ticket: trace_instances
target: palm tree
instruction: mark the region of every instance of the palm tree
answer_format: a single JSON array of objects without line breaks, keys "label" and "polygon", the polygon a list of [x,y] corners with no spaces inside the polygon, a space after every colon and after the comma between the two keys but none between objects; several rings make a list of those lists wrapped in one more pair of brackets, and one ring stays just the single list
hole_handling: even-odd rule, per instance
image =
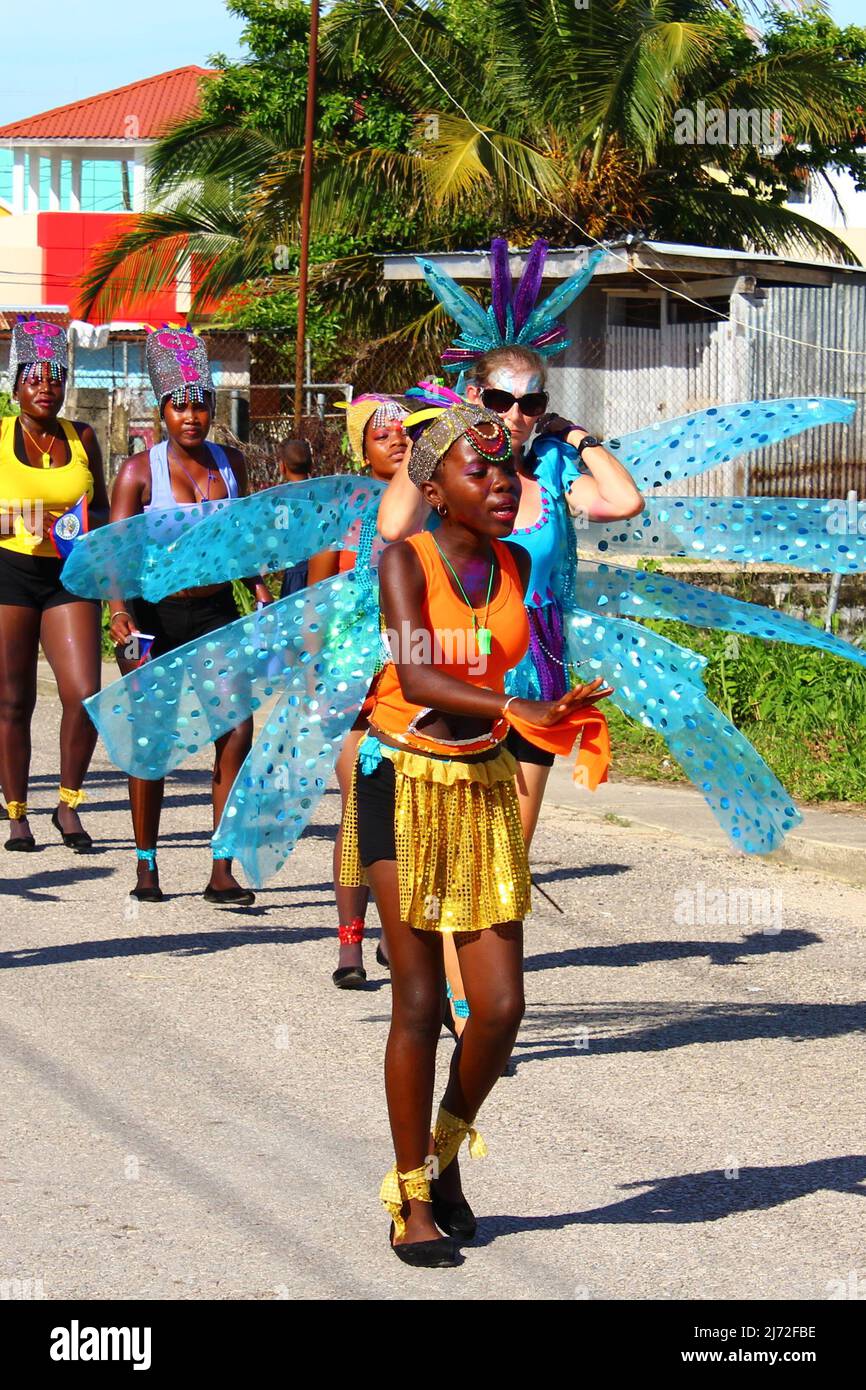
[{"label": "palm tree", "polygon": [[[851,261],[853,252],[834,234],[782,205],[792,168],[808,169],[810,143],[823,151],[846,144],[857,104],[866,99],[863,73],[835,52],[808,49],[770,56],[760,50],[739,12],[702,0],[595,0],[584,10],[565,0],[527,6],[520,0],[390,0],[399,31],[374,0],[341,0],[324,20],[321,44],[322,79],[336,92],[356,75],[359,53],[381,89],[414,118],[414,130],[402,147],[352,144],[332,136],[317,145],[312,227],[319,246],[311,282],[323,303],[340,305],[348,340],[407,333],[422,354],[443,325],[424,294],[383,285],[379,263],[382,250],[447,249],[503,231],[516,240],[540,234],[565,245],[640,231],[649,236],[765,250],[798,250]],[[114,245],[101,248],[84,282],[85,311],[115,312],[128,290],[153,290],[195,267],[195,310],[250,280],[265,291],[293,286],[286,250],[296,245],[301,170],[301,109],[297,106],[283,119],[204,114],[183,123],[157,145],[150,163],[158,210],[142,215]],[[755,146],[676,145],[674,114],[701,99],[709,107],[767,108],[780,112],[787,147],[776,156]]]}]

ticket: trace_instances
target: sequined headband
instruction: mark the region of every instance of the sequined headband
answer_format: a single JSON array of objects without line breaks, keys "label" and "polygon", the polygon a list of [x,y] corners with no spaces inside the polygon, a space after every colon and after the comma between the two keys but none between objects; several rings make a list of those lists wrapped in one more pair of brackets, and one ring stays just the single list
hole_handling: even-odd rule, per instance
[{"label": "sequined headband", "polygon": [[58,325],[35,319],[17,321],[13,328],[10,347],[9,374],[14,390],[20,368],[32,377],[41,375],[42,363],[49,363],[52,379],[61,381],[68,368],[68,356],[67,339],[64,329]]},{"label": "sequined headband", "polygon": [[[182,329],[167,325],[148,334],[145,346],[146,363],[154,393],[161,408],[170,396],[176,405],[189,398],[201,403],[207,402],[213,411],[215,400],[215,390],[211,375],[207,351],[203,340],[187,327]],[[190,396],[177,394],[191,390]]]},{"label": "sequined headband", "polygon": [[346,427],[352,453],[360,464],[365,462],[364,447],[364,434],[367,424],[372,420],[375,429],[389,421],[401,420],[409,413],[399,402],[384,394],[365,393],[348,402],[336,402],[336,407],[346,411]]},{"label": "sequined headband", "polygon": [[[408,466],[409,477],[417,487],[431,480],[441,460],[456,441],[466,435],[474,449],[484,458],[495,461],[509,459],[512,453],[511,438],[500,417],[490,410],[469,404],[444,409],[432,408],[410,415],[405,422],[407,429],[428,420],[433,420],[413,443]],[[481,427],[485,425],[491,426],[491,432],[484,432]]]}]

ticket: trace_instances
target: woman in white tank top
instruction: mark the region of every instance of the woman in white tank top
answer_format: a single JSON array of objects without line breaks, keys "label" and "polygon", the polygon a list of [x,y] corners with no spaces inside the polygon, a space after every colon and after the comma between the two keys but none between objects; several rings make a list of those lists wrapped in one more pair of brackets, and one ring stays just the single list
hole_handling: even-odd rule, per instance
[{"label": "woman in white tank top", "polygon": [[[147,362],[168,438],[148,452],[131,455],[121,466],[113,488],[110,519],[113,523],[153,508],[196,506],[205,501],[243,496],[247,490],[246,460],[238,449],[224,449],[207,441],[216,398],[203,341],[192,333],[162,329],[148,336]],[[229,583],[186,590],[151,604],[139,597],[111,602],[111,630],[121,671],[125,674],[141,660],[139,632],[155,637],[148,656],[155,658],[236,620],[238,614]],[[165,781],[129,778],[130,799],[138,863],[137,883],[130,895],[147,902],[163,901],[156,862],[156,850]],[[218,825],[228,794],[252,743],[252,719],[247,719],[216,740],[212,790],[214,829]],[[230,858],[214,857],[204,896],[208,902],[250,906],[255,896],[233,877]],[[260,576],[245,581],[259,602],[271,602],[271,595]]]}]

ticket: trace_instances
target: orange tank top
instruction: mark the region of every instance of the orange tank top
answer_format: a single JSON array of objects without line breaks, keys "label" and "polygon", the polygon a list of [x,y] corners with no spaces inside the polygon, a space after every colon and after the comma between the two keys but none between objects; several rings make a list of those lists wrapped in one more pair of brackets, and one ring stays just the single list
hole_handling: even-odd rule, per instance
[{"label": "orange tank top", "polygon": [[[455,589],[437,549],[433,533],[425,531],[408,538],[425,572],[426,592],[422,609],[424,628],[414,631],[389,633],[390,642],[399,652],[401,660],[415,660],[430,665],[439,665],[452,676],[474,686],[504,693],[504,675],[521,661],[529,646],[529,628],[521,582],[510,548],[495,539],[492,543],[500,574],[488,610],[486,604],[474,609],[480,627],[485,621],[491,632],[490,655],[480,653],[468,605]],[[489,748],[502,740],[509,727],[504,719],[496,720],[490,734],[467,741],[442,742],[424,736],[414,725],[429,710],[408,702],[404,697],[393,660],[381,671],[369,720],[386,735],[421,752],[467,753]]]}]

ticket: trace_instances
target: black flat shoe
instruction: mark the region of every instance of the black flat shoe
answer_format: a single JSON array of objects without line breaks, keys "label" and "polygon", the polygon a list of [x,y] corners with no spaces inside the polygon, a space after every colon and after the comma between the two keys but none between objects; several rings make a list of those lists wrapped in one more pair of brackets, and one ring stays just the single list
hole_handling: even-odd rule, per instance
[{"label": "black flat shoe", "polygon": [[458,1264],[460,1259],[458,1248],[453,1239],[445,1238],[393,1245],[394,1226],[392,1221],[389,1233],[389,1242],[394,1253],[405,1264],[416,1267],[429,1268],[452,1267]]},{"label": "black flat shoe", "polygon": [[378,964],[383,967],[389,969],[390,967],[390,962],[384,954],[380,943],[377,943],[375,958]]},{"label": "black flat shoe", "polygon": [[432,1210],[433,1218],[439,1228],[448,1235],[460,1241],[470,1241],[474,1239],[477,1229],[477,1222],[474,1214],[465,1199],[453,1202],[436,1195],[431,1186]]},{"label": "black flat shoe", "polygon": [[361,989],[365,987],[367,976],[363,967],[351,966],[336,969],[332,974],[332,982],[338,989]]},{"label": "black flat shoe", "polygon": [[252,905],[255,901],[255,895],[253,891],[239,886],[225,889],[216,889],[208,885],[202,895],[205,901],[213,904],[222,905],[245,906]]},{"label": "black flat shoe", "polygon": [[164,895],[162,891],[159,887],[137,887],[130,891],[129,895],[141,902],[157,903],[164,901]]},{"label": "black flat shoe", "polygon": [[34,837],[31,835],[20,837],[7,839],[4,846],[7,851],[14,852],[29,852],[35,850],[36,844]]},{"label": "black flat shoe", "polygon": [[52,816],[52,825],[60,832],[64,846],[79,852],[86,851],[92,848],[93,841],[91,837],[86,831],[68,832],[63,831],[56,809]]}]

